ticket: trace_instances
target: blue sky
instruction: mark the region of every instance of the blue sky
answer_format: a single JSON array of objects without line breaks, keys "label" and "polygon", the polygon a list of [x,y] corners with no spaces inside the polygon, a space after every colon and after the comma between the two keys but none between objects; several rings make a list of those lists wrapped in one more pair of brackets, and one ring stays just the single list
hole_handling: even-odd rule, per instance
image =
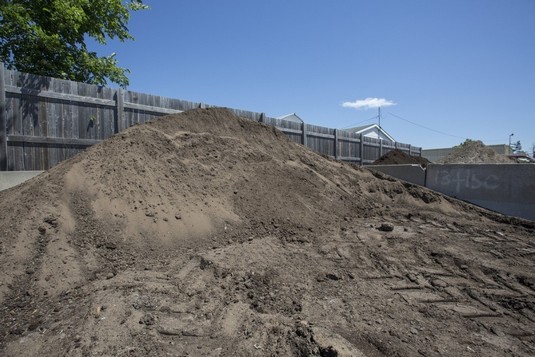
[{"label": "blue sky", "polygon": [[483,140],[487,144],[505,144],[513,132],[513,141],[520,140],[524,149],[530,150],[535,141],[535,0],[324,0],[279,0],[261,1],[247,0],[209,1],[145,0],[152,9],[133,14],[128,27],[136,40],[123,43],[113,41],[103,48],[92,46],[102,54],[116,52],[120,65],[130,69],[130,90],[217,105],[261,112],[273,117],[295,112],[308,123],[336,128],[373,123],[378,109],[355,109],[341,104],[369,98],[382,98],[396,105],[383,107],[382,125],[396,140],[425,148],[448,147],[459,144],[466,138]]}]

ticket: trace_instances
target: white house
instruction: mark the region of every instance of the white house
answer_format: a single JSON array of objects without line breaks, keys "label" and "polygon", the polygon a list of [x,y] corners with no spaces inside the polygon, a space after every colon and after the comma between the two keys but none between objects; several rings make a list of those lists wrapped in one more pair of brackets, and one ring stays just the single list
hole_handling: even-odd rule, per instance
[{"label": "white house", "polygon": [[371,124],[369,125],[356,127],[345,129],[344,130],[359,134],[363,133],[363,136],[369,137],[377,139],[381,139],[387,141],[396,142],[396,140],[382,128],[377,124]]},{"label": "white house", "polygon": [[304,122],[296,113],[293,113],[282,116],[275,118],[294,122],[299,123],[304,123]]}]

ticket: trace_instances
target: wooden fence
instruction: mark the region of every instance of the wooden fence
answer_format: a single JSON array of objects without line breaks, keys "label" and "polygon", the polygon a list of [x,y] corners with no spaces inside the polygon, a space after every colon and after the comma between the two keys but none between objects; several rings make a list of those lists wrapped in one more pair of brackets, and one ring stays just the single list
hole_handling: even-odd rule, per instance
[{"label": "wooden fence", "polygon": [[[91,146],[135,124],[140,124],[159,116],[176,113],[195,108],[211,107],[210,105],[118,89],[114,89],[59,79],[28,74],[4,69],[4,65],[0,62],[0,171],[35,170],[45,170]],[[397,148],[415,156],[421,156],[421,149],[410,145],[374,139],[346,131],[267,117],[265,114],[235,109],[229,109],[239,116],[274,126],[285,133],[290,139],[322,154],[342,160],[363,164],[371,163],[389,150]]]}]

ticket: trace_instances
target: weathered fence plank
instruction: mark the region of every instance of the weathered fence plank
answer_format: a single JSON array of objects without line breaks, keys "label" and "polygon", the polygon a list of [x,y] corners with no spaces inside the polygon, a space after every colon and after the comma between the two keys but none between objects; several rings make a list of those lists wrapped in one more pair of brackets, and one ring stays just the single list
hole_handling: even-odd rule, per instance
[{"label": "weathered fence plank", "polygon": [[127,128],[126,127],[124,121],[124,97],[123,90],[119,88],[115,93],[116,109],[114,124],[114,129],[115,133],[117,133],[122,131]]},{"label": "weathered fence plank", "polygon": [[301,135],[303,133],[301,132],[303,131],[299,130],[284,128],[279,126],[275,126],[275,128],[285,133],[290,133],[297,134]]},{"label": "weathered fence plank", "polygon": [[334,132],[334,155],[335,159],[338,159],[339,155],[339,143],[338,136],[339,138],[338,129],[335,129]]},{"label": "weathered fence plank", "polygon": [[21,88],[13,86],[5,86],[5,91],[10,93],[19,94],[24,94],[44,98],[54,99],[64,101],[76,102],[86,104],[88,103],[98,105],[106,106],[110,106],[114,107],[116,105],[115,101],[102,99],[100,98],[83,96],[70,94],[53,92],[54,91],[42,91],[34,89],[28,88]]},{"label": "weathered fence plank", "polygon": [[134,103],[125,102],[124,105],[125,108],[128,108],[140,110],[145,112],[163,114],[174,114],[184,112],[180,110],[162,108],[160,107],[150,105],[146,105]]},{"label": "weathered fence plank", "polygon": [[75,139],[71,138],[53,137],[41,137],[26,135],[10,135],[8,138],[8,142],[17,143],[33,143],[37,144],[60,145],[90,146],[98,143],[103,140],[91,139],[81,139],[77,138]]},{"label": "weathered fence plank", "polygon": [[[122,131],[134,124],[142,124],[159,116],[177,113],[196,108],[208,108],[213,106],[207,104],[176,99],[118,89],[114,89],[54,78],[44,77],[8,70],[0,62],[0,170],[40,170],[47,169],[62,161],[75,155],[85,148],[104,140],[114,134]],[[397,148],[407,152],[411,155],[421,155],[421,149],[407,144],[396,143],[370,138],[351,132],[298,122],[268,117],[263,113],[228,108],[236,115],[273,126],[281,131],[291,140],[322,154],[342,160],[364,164],[373,162],[385,152]]]},{"label": "weathered fence plank", "polygon": [[3,63],[0,62],[0,171],[7,171],[9,167],[8,166],[8,155],[7,132],[7,122],[8,118],[7,113],[7,105],[5,91],[5,72],[4,68]]}]

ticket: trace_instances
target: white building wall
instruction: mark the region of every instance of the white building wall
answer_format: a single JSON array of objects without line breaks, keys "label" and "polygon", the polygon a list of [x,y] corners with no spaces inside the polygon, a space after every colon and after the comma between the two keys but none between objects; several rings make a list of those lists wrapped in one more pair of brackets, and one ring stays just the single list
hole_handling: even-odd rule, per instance
[{"label": "white building wall", "polygon": [[391,139],[387,137],[377,128],[371,128],[362,132],[363,136],[369,137],[377,139],[381,139],[386,141],[390,141]]}]

